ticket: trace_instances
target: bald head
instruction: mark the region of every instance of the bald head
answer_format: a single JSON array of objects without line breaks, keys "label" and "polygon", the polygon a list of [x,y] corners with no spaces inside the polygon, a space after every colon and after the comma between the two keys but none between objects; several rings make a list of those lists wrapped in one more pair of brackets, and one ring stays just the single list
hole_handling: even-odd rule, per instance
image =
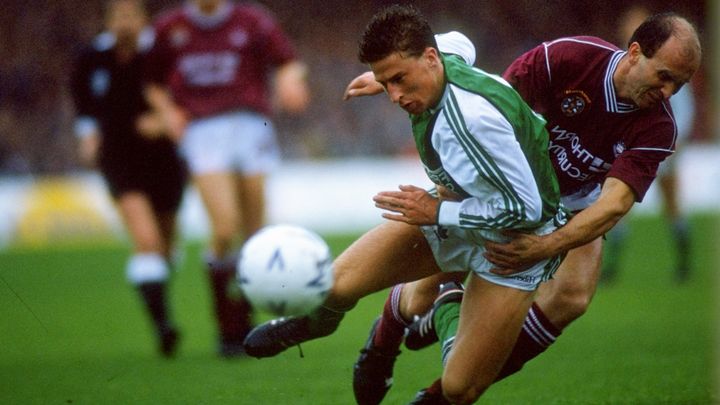
[{"label": "bald head", "polygon": [[702,54],[701,47],[697,31],[693,25],[686,19],[674,13],[663,13],[650,16],[636,29],[629,40],[628,47],[633,43],[637,42],[646,58],[652,58],[656,53],[665,43],[671,39],[676,39],[679,45],[678,50],[683,58],[687,59],[690,64],[699,63]]}]

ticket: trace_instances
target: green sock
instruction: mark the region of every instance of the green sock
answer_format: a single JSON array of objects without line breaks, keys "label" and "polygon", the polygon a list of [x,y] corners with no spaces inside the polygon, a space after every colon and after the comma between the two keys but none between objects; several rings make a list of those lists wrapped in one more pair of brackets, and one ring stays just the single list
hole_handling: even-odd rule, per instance
[{"label": "green sock", "polygon": [[435,311],[433,319],[437,335],[441,344],[441,356],[443,365],[445,365],[448,354],[452,348],[457,331],[460,314],[460,303],[456,302],[448,302],[438,307]]}]

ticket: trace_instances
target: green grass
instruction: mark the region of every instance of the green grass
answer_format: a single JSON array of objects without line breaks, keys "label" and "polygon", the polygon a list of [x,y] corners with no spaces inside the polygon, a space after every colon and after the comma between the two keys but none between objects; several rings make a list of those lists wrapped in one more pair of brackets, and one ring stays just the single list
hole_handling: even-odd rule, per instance
[{"label": "green grass", "polygon": [[[215,355],[215,336],[207,285],[201,266],[201,248],[190,245],[182,267],[173,278],[171,301],[184,337],[177,358],[168,361],[157,357],[149,323],[133,290],[125,282],[123,269],[128,250],[126,246],[39,250],[13,250],[0,253],[0,404],[158,404],[354,404],[351,385],[352,365],[387,294],[383,292],[364,299],[346,318],[335,335],[303,345],[304,359],[295,347],[273,359],[222,360]],[[479,403],[522,404],[706,404],[719,402],[715,387],[717,301],[717,256],[719,217],[707,215],[693,217],[693,273],[690,282],[677,286],[672,280],[673,251],[664,222],[657,218],[634,218],[621,272],[613,286],[601,286],[588,313],[572,325],[549,351],[531,362],[519,373],[493,386]],[[395,383],[384,404],[403,404],[441,372],[437,347],[417,353],[403,352],[397,363]],[[346,246],[353,238],[328,237],[336,252]]]}]

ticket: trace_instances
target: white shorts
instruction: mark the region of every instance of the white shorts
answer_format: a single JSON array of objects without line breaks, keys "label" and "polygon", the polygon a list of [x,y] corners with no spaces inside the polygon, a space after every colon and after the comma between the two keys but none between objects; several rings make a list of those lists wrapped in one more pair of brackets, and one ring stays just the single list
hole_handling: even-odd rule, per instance
[{"label": "white shorts", "polygon": [[580,190],[573,194],[562,196],[561,201],[563,205],[568,211],[573,212],[581,211],[597,201],[601,192],[601,185],[596,183],[588,184]]},{"label": "white shorts", "polygon": [[[436,261],[443,272],[471,271],[486,280],[499,285],[527,291],[535,291],[541,282],[549,280],[554,275],[563,257],[559,256],[539,262],[525,271],[508,276],[502,276],[489,272],[494,266],[482,256],[485,250],[483,244],[486,239],[501,242],[507,239],[497,231],[485,231],[471,230],[458,227],[447,227],[437,225],[420,227],[430,246]],[[536,235],[545,235],[557,229],[552,220],[535,231]]]},{"label": "white shorts", "polygon": [[232,172],[246,174],[259,174],[268,173],[280,164],[280,153],[272,123],[268,118],[258,113],[246,111],[237,111],[191,121],[186,130],[180,145],[180,151],[187,163],[190,171],[193,175],[212,173],[225,173]]}]

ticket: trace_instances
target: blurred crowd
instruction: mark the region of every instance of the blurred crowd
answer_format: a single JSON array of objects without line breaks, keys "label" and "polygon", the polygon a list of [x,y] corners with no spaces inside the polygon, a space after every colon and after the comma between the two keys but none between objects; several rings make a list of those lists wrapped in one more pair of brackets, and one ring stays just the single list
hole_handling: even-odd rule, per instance
[{"label": "blurred crowd", "polygon": [[[74,111],[69,95],[68,83],[72,62],[78,51],[101,31],[102,24],[102,0],[5,0],[0,18],[0,174],[36,174],[69,172],[80,168],[72,128]],[[399,109],[389,108],[389,101],[379,103],[361,99],[342,102],[342,93],[348,81],[367,68],[357,61],[356,44],[367,20],[380,6],[398,1],[372,0],[356,1],[286,0],[260,1],[271,10],[295,42],[303,60],[308,64],[313,104],[302,116],[277,115],[276,120],[284,158],[333,158],[354,156],[406,154],[413,150],[408,121]],[[487,71],[500,73],[515,57],[541,41],[569,35],[595,35],[617,42],[617,19],[627,5],[627,1],[611,0],[570,2],[558,0],[518,0],[511,2],[492,0],[414,1],[430,20],[436,32],[455,30],[463,32],[475,42],[478,55],[476,65]],[[698,113],[691,137],[696,142],[715,138],[710,132],[704,100],[709,100],[707,56],[704,65],[693,80],[692,86],[698,101]],[[652,11],[675,11],[688,17],[699,26],[707,54],[709,50],[705,18],[707,14],[703,1],[678,2],[671,0],[644,1]],[[180,2],[170,0],[146,0],[148,8],[154,15]]]}]

